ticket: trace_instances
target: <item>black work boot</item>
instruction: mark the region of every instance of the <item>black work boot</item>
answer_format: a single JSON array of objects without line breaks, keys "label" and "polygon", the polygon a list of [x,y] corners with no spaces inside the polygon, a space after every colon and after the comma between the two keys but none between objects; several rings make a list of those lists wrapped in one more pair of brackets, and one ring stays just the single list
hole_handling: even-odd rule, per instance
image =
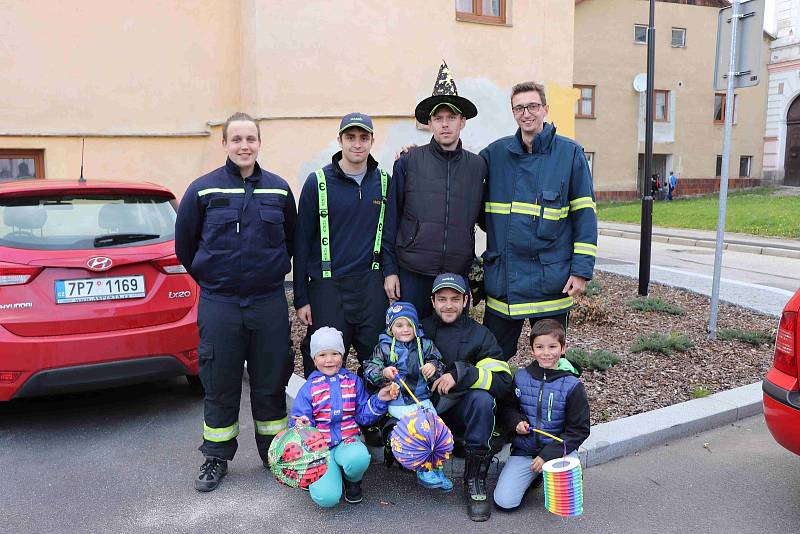
[{"label": "black work boot", "polygon": [[227,473],[227,461],[216,458],[206,458],[205,463],[201,466],[199,475],[195,479],[195,490],[203,492],[208,492],[212,491],[218,487],[222,479]]},{"label": "black work boot", "polygon": [[465,497],[468,509],[468,513],[470,520],[477,522],[487,521],[491,515],[491,504],[486,490],[486,486],[485,482],[492,456],[489,451],[484,451],[466,450],[464,482],[465,488]]},{"label": "black work boot", "polygon": [[348,503],[355,504],[362,502],[363,496],[361,481],[352,482],[344,478],[345,499]]}]

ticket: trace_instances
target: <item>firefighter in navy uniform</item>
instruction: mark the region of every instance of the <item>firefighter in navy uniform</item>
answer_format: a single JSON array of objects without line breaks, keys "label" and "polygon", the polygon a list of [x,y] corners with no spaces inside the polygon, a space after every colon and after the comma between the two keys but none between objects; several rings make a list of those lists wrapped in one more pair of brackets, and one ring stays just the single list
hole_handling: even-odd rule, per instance
[{"label": "firefighter in navy uniform", "polygon": [[383,287],[380,259],[382,232],[389,178],[370,154],[374,139],[372,118],[362,113],[350,113],[341,119],[337,140],[343,150],[333,155],[331,163],[309,175],[300,194],[294,258],[294,303],[298,317],[308,328],[306,337],[301,345],[306,376],[316,369],[308,351],[310,337],[319,327],[332,326],[343,333],[345,356],[352,345],[360,364],[369,359],[380,335],[385,330],[385,313],[388,303]]},{"label": "firefighter in navy uniform", "polygon": [[266,466],[268,450],[274,436],[287,426],[285,391],[293,366],[287,303],[284,290],[284,277],[290,270],[296,215],[294,198],[286,181],[260,167],[256,161],[260,145],[260,130],[254,119],[244,113],[235,113],[224,124],[222,143],[228,156],[225,166],[195,180],[186,191],[178,210],[175,245],[178,258],[201,287],[198,313],[200,376],[205,392],[203,442],[200,448],[205,460],[195,481],[197,491],[213,491],[227,472],[227,461],[234,457],[240,427],[238,419],[244,362],[247,361],[256,445]]}]

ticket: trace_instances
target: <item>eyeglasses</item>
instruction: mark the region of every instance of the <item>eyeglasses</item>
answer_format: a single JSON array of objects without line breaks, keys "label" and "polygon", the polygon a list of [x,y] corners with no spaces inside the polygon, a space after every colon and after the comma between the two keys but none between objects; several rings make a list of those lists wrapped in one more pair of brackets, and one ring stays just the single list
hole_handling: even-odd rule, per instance
[{"label": "eyeglasses", "polygon": [[538,103],[531,103],[524,106],[522,105],[518,105],[511,108],[513,113],[516,115],[522,115],[525,110],[532,114],[536,113],[544,104]]}]

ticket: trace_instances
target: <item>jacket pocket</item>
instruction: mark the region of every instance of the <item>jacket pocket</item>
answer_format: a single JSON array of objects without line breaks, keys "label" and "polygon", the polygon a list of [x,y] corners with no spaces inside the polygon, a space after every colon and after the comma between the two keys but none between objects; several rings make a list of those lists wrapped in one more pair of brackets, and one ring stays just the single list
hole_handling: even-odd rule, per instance
[{"label": "jacket pocket", "polygon": [[563,225],[566,219],[561,216],[562,211],[560,191],[543,191],[540,200],[540,213],[537,233],[537,237],[544,240],[553,240],[557,238],[563,229]]},{"label": "jacket pocket", "polygon": [[200,379],[207,395],[213,391],[213,371],[214,347],[212,343],[201,342],[198,347],[199,371]]},{"label": "jacket pocket", "polygon": [[261,230],[266,243],[270,247],[278,247],[285,242],[284,221],[284,217],[283,213],[277,206],[273,207],[263,206],[259,208],[259,214],[261,222]]},{"label": "jacket pocket", "polygon": [[397,238],[397,246],[404,247],[404,248],[410,246],[416,238],[419,231],[420,224],[418,219],[408,216],[404,216],[401,222]]},{"label": "jacket pocket", "polygon": [[554,295],[561,294],[564,286],[570,274],[571,268],[572,250],[568,248],[553,248],[555,249],[544,250],[539,253],[539,259],[542,269],[542,290],[545,295]]},{"label": "jacket pocket", "polygon": [[236,232],[236,224],[238,220],[238,214],[237,210],[215,208],[207,210],[205,218],[205,223],[202,237],[206,247],[211,252],[229,252],[233,250],[234,246],[234,235]]},{"label": "jacket pocket", "polygon": [[482,255],[484,274],[484,287],[487,296],[500,299],[506,299],[507,297],[504,286],[502,282],[503,278],[502,257],[500,253],[486,250]]}]

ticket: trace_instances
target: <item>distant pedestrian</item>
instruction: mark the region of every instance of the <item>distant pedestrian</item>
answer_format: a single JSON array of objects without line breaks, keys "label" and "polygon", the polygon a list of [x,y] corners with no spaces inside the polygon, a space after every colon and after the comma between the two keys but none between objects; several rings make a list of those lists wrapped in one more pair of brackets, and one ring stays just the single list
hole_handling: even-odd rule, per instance
[{"label": "distant pedestrian", "polygon": [[677,185],[678,179],[671,170],[668,179],[668,195],[667,197],[669,201],[673,201],[673,193]]}]

